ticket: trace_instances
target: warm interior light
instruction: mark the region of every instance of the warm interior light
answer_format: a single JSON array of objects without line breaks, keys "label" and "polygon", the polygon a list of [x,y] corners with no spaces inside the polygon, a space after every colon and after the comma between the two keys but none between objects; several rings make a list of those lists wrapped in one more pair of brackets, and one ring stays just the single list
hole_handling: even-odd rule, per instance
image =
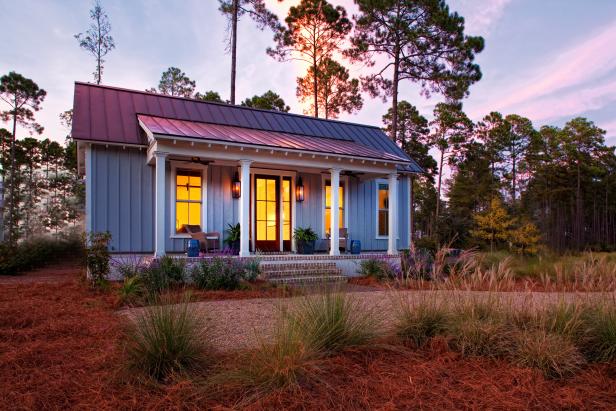
[{"label": "warm interior light", "polygon": [[236,199],[241,197],[241,193],[241,182],[240,182],[238,173],[236,172],[234,175],[232,182],[232,197]]},{"label": "warm interior light", "polygon": [[299,202],[303,202],[304,200],[304,188],[303,184],[302,179],[303,178],[299,177],[296,184],[296,201]]}]

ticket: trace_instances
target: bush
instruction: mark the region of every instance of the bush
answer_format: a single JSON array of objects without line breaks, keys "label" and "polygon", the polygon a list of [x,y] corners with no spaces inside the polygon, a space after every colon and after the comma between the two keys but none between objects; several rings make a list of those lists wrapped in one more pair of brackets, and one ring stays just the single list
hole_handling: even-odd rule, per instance
[{"label": "bush", "polygon": [[580,369],[584,363],[584,359],[577,349],[572,341],[568,340],[565,336],[548,332],[544,330],[525,330],[515,334],[515,340],[516,344],[515,349],[514,359],[517,364],[523,366],[537,368],[547,377],[554,378],[561,378],[571,375]]},{"label": "bush", "polygon": [[151,265],[150,267],[145,268],[140,272],[139,277],[141,282],[147,291],[150,299],[154,297],[170,287],[171,286],[171,282],[169,278],[163,270],[159,266],[155,265]]},{"label": "bush", "polygon": [[383,259],[369,258],[371,259],[362,260],[360,264],[360,273],[362,276],[371,277],[376,279],[380,281],[382,280],[396,278],[396,271],[389,261]]},{"label": "bush", "polygon": [[102,286],[107,281],[107,277],[109,273],[110,253],[109,255],[108,245],[111,239],[111,234],[107,232],[94,232],[89,234],[88,245],[86,252],[86,263],[90,280],[94,286]]},{"label": "bush", "polygon": [[202,367],[207,360],[210,349],[210,337],[208,328],[203,320],[204,316],[186,301],[180,304],[172,304],[168,301],[159,301],[160,305],[145,308],[129,325],[126,332],[126,340],[125,351],[127,355],[129,368],[144,372],[148,375],[159,380],[165,379],[172,373],[192,370]]},{"label": "bush", "polygon": [[292,311],[285,313],[286,320],[291,327],[295,328],[307,347],[316,352],[327,353],[339,351],[347,347],[365,344],[377,335],[377,323],[376,312],[369,310],[356,298],[348,294],[327,290],[315,295],[302,297]]},{"label": "bush", "polygon": [[192,271],[192,278],[196,286],[201,289],[210,290],[234,290],[240,288],[240,280],[244,274],[244,266],[240,263],[230,258],[212,257],[214,258],[202,260]]},{"label": "bush", "polygon": [[400,296],[396,304],[395,323],[394,325],[396,334],[403,339],[412,342],[416,347],[420,347],[433,337],[444,334],[448,331],[450,323],[450,316],[448,308],[440,301],[436,295],[425,297],[417,303],[413,304],[406,298]]},{"label": "bush", "polygon": [[17,275],[23,272],[38,268],[69,258],[83,259],[84,253],[83,237],[76,232],[63,233],[56,237],[46,236],[34,237],[14,245],[10,245],[7,243],[0,244],[0,275]]},{"label": "bush", "polygon": [[159,258],[157,262],[159,268],[164,276],[168,278],[170,284],[175,285],[182,285],[185,281],[185,268],[186,264],[184,259],[180,258],[175,258],[168,256],[164,256]]},{"label": "bush", "polygon": [[243,279],[247,281],[252,282],[256,281],[261,273],[261,265],[260,267],[261,262],[259,258],[252,258],[244,263],[244,268]]}]

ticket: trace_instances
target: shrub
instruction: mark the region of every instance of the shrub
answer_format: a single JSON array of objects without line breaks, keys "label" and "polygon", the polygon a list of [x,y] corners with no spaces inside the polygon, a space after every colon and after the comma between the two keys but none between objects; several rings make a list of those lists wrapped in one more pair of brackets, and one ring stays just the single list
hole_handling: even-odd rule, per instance
[{"label": "shrub", "polygon": [[141,270],[139,276],[140,280],[142,284],[145,288],[147,292],[150,299],[153,298],[171,286],[171,282],[169,278],[163,270],[157,265],[154,264]]},{"label": "shrub", "polygon": [[164,276],[168,278],[170,284],[175,285],[180,285],[184,283],[185,279],[185,260],[181,258],[175,258],[168,256],[164,256],[158,259],[158,267]]},{"label": "shrub", "polygon": [[94,232],[89,234],[88,245],[86,252],[86,262],[91,283],[95,286],[101,286],[106,282],[109,271],[110,256],[108,248],[108,245],[111,239],[111,234],[107,232]]},{"label": "shrub", "polygon": [[523,330],[515,334],[515,350],[514,359],[517,364],[523,366],[537,368],[547,377],[554,378],[561,378],[574,374],[584,363],[584,359],[577,349],[572,341],[568,340],[565,336],[549,332],[545,330]]},{"label": "shrub", "polygon": [[192,271],[192,278],[198,288],[209,290],[234,290],[240,287],[240,280],[244,274],[244,268],[242,264],[230,258],[212,257],[214,258],[202,260]]},{"label": "shrub", "polygon": [[360,264],[360,273],[362,276],[371,277],[376,279],[380,281],[386,279],[391,279],[396,277],[396,271],[389,261],[383,259],[369,258],[371,259],[362,260]]},{"label": "shrub", "polygon": [[377,323],[376,312],[369,310],[356,298],[348,294],[328,290],[316,295],[301,297],[294,309],[285,314],[286,320],[290,326],[295,328],[307,347],[316,352],[327,353],[338,351],[351,346],[358,346],[366,343],[377,335]]},{"label": "shrub", "polygon": [[69,258],[74,258],[83,259],[84,253],[83,237],[76,232],[67,232],[55,237],[49,236],[34,237],[26,240],[15,245],[10,245],[7,243],[0,244],[0,275],[17,275],[23,272],[48,265],[61,260]]},{"label": "shrub", "polygon": [[582,349],[590,361],[603,362],[608,362],[616,360],[616,306],[613,301],[600,303],[593,307],[586,307],[583,312],[582,317],[587,327],[587,332]]},{"label": "shrub", "polygon": [[258,258],[251,258],[244,263],[243,279],[250,282],[254,282],[258,278],[261,273],[261,260]]},{"label": "shrub", "polygon": [[406,298],[399,296],[397,302],[394,306],[396,308],[394,328],[397,335],[403,339],[411,342],[417,347],[421,346],[433,337],[445,334],[448,330],[450,323],[450,316],[448,308],[441,302],[436,295],[425,297],[418,302],[413,304]]},{"label": "shrub", "polygon": [[210,350],[210,337],[208,328],[203,320],[204,316],[186,301],[179,304],[171,304],[167,301],[159,301],[160,305],[149,307],[140,312],[129,325],[126,332],[126,340],[125,351],[127,355],[129,368],[140,371],[159,380],[166,378],[172,373],[187,371],[199,368],[205,364]]}]

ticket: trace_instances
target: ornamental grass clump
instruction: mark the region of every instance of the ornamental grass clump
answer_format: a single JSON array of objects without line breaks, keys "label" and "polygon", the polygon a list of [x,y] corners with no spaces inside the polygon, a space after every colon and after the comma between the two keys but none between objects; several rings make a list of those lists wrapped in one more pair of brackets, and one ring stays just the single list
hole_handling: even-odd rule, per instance
[{"label": "ornamental grass clump", "polygon": [[588,359],[593,362],[611,362],[616,361],[616,302],[613,300],[599,302],[592,306],[589,305],[585,307],[581,316],[586,326],[586,333],[582,350]]},{"label": "ornamental grass clump", "polygon": [[193,306],[188,303],[188,298],[180,304],[172,304],[164,298],[159,301],[159,305],[148,307],[139,312],[127,327],[125,349],[129,368],[142,372],[158,380],[164,380],[172,374],[178,372],[183,372],[202,368],[207,362],[211,354],[209,328],[202,315]]},{"label": "ornamental grass clump", "polygon": [[564,335],[550,332],[544,329],[539,329],[535,330],[522,330],[514,334],[515,348],[512,354],[513,360],[517,365],[539,369],[547,378],[563,378],[572,375],[576,372],[584,365],[585,361],[583,356],[576,347],[575,344]]},{"label": "ornamental grass clump", "polygon": [[295,329],[306,346],[314,352],[326,354],[336,352],[352,346],[358,346],[368,343],[378,335],[378,327],[379,319],[375,310],[367,308],[358,298],[342,292],[327,289],[317,294],[300,298],[295,307],[284,314],[285,320],[289,326]]},{"label": "ornamental grass clump", "polygon": [[397,336],[406,341],[411,342],[415,347],[419,347],[423,345],[432,338],[439,335],[443,335],[448,332],[451,321],[451,317],[449,309],[436,294],[425,295],[421,297],[419,301],[414,303],[407,297],[398,294],[394,298],[395,316],[394,329]]}]

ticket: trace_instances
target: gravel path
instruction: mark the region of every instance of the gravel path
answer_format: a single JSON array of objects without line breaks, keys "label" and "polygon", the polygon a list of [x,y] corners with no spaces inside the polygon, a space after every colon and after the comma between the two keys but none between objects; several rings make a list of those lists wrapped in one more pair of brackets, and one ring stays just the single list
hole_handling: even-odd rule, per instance
[{"label": "gravel path", "polygon": [[[271,299],[227,300],[198,302],[192,303],[204,316],[212,329],[214,343],[217,348],[223,351],[256,347],[261,339],[267,339],[273,330],[281,309],[292,306],[299,298]],[[498,293],[458,291],[436,291],[438,297],[448,301],[469,297],[484,298],[495,296],[504,302],[517,305],[542,304],[558,301],[562,298],[569,300],[577,298],[596,298],[604,293],[550,293],[504,292]],[[389,322],[395,301],[402,296],[411,300],[424,298],[434,291],[407,291],[397,292],[379,291],[350,292],[349,294],[358,299],[369,309],[374,309],[384,314],[385,323]],[[125,310],[123,314],[131,316],[144,308]],[[609,293],[613,298],[616,293]]]}]

